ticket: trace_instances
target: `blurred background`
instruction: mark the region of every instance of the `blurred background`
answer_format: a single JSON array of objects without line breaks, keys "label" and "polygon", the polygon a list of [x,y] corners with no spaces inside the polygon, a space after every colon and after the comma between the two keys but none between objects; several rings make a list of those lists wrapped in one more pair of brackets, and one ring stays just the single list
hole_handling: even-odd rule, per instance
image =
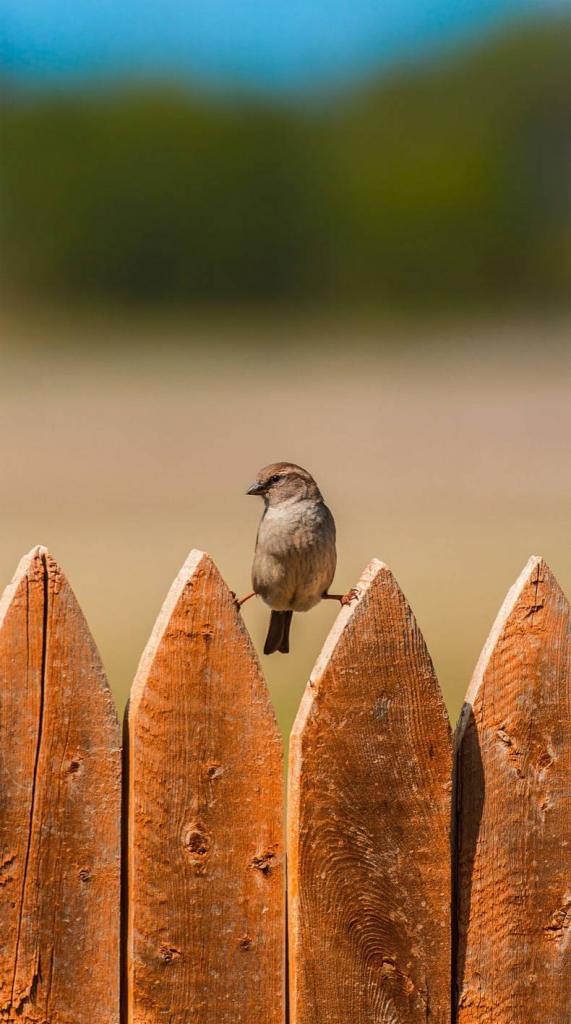
[{"label": "blurred background", "polygon": [[[0,278],[1,578],[7,583],[22,552],[46,542],[70,578],[98,642],[119,706],[124,705],[141,650],[172,579],[192,545],[209,550],[233,590],[246,593],[260,504],[243,494],[260,465],[285,458],[312,470],[338,519],[339,557],[336,589],[349,589],[373,555],[389,562],[412,605],[432,655],[454,721],[477,656],[507,589],[531,553],[544,554],[567,592],[571,592],[570,353],[571,205],[571,4],[544,0],[384,0],[246,0],[202,0],[122,3],[54,0],[3,0],[0,16]],[[337,611],[329,603],[294,621],[291,656],[262,659],[283,731],[288,732],[308,674]],[[251,601],[243,613],[260,650],[268,612]]]}]

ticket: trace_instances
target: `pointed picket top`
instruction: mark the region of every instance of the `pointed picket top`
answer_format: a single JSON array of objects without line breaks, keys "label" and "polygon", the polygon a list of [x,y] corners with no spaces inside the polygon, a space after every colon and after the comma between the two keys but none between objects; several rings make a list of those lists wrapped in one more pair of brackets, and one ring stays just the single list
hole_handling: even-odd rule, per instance
[{"label": "pointed picket top", "polygon": [[24,557],[0,602],[0,972],[0,1020],[90,1021],[96,1024],[117,1024],[119,1011],[120,784],[120,733],[113,702],[92,637],[66,578],[45,547],[37,547]]},{"label": "pointed picket top", "polygon": [[162,1016],[198,1024],[260,1023],[282,1024],[284,1011],[284,943],[285,919],[282,787],[282,746],[269,696],[251,640],[234,599],[207,553],[193,551],[170,589],[136,674],[128,718],[129,755],[128,960],[127,1021],[131,1024],[150,1024]]},{"label": "pointed picket top", "polygon": [[390,573],[389,567],[375,557],[365,568],[357,585],[354,589],[357,595],[350,603],[342,605],[319,654],[302,697],[300,705],[292,729],[290,739],[290,762],[293,757],[292,753],[301,739],[317,693],[321,682],[337,647],[344,634],[345,628],[353,617],[357,609],[362,613],[363,601],[377,575],[384,570]]},{"label": "pointed picket top", "polygon": [[512,1020],[563,1021],[571,1002],[571,613],[568,602],[545,561],[533,556],[506,598],[476,668],[456,734],[456,844],[457,850],[456,891],[458,948],[455,968],[459,1024],[511,1024]]},{"label": "pointed picket top", "polygon": [[150,636],[141,656],[129,696],[128,717],[132,719],[136,713],[138,706],[143,695],[154,660],[160,650],[165,634],[183,596],[186,588],[193,586],[195,573],[202,561],[206,563],[210,561],[209,555],[194,548],[189,554],[171,585],[154,625]]},{"label": "pointed picket top", "polygon": [[27,586],[27,581],[36,582],[43,577],[43,560],[47,554],[47,549],[38,544],[22,557],[10,582],[5,588],[0,598],[0,629],[1,629],[11,606],[18,598],[19,592]]},{"label": "pointed picket top", "polygon": [[465,699],[455,732],[456,743],[460,742],[470,717],[470,710],[478,700],[479,691],[483,688],[486,671],[497,646],[518,603],[524,612],[524,618],[534,614],[534,604],[529,603],[526,588],[533,587],[535,597],[536,581],[547,567],[540,556],[530,556],[520,575],[508,591],[494,622],[481,652],[468,688]]},{"label": "pointed picket top", "polygon": [[357,585],[358,598],[341,610],[316,665],[303,698],[291,737],[288,859],[290,996],[290,1024],[315,1024],[351,1020],[352,1024],[408,1024],[431,1017],[444,1023],[450,1019],[450,877],[451,746],[449,721],[428,652],[410,609],[389,567],[374,559]]}]

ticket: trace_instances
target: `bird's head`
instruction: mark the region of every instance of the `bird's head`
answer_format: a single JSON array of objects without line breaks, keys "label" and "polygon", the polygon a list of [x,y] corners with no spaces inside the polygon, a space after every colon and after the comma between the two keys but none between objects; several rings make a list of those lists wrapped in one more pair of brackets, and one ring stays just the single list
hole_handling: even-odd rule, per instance
[{"label": "bird's head", "polygon": [[301,500],[322,500],[322,496],[311,474],[300,466],[286,462],[279,462],[267,466],[260,470],[254,482],[247,490],[247,495],[257,495],[263,497],[266,504],[273,506],[285,503],[291,503]]}]

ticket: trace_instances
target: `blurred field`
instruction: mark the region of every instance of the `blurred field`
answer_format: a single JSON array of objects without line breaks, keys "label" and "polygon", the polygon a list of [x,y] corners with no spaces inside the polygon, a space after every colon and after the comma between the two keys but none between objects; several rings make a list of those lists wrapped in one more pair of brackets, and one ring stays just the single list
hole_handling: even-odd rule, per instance
[{"label": "blurred field", "polygon": [[[192,545],[210,551],[233,590],[246,592],[260,503],[243,494],[255,471],[266,462],[287,457],[312,469],[336,514],[339,536],[338,589],[349,588],[372,555],[384,559],[394,570],[413,607],[432,654],[452,716],[456,717],[477,655],[505,593],[531,552],[545,555],[567,592],[571,592],[570,356],[567,324],[441,328],[426,339],[340,325],[328,331],[302,325],[240,331],[175,327],[128,329],[70,322],[57,328],[35,317],[34,326],[6,318],[0,325],[0,420],[2,431],[0,578],[7,583],[22,553],[36,543],[46,543],[65,569],[92,626],[119,705],[124,704],[137,661],[170,583]],[[292,656],[263,659],[282,727],[287,733],[309,671],[337,611],[328,604],[294,621]],[[267,610],[251,601],[244,614],[258,649],[263,642]]]}]

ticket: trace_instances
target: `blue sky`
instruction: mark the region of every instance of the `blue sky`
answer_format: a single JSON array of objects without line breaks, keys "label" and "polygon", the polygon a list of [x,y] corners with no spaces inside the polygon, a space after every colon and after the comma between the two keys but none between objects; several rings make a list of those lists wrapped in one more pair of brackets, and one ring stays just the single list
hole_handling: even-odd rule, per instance
[{"label": "blue sky", "polygon": [[0,0],[0,65],[6,72],[39,84],[123,75],[184,77],[207,86],[241,85],[247,88],[278,91],[338,83],[411,56],[422,54],[511,17],[571,6],[568,0],[347,0],[152,0]]}]

